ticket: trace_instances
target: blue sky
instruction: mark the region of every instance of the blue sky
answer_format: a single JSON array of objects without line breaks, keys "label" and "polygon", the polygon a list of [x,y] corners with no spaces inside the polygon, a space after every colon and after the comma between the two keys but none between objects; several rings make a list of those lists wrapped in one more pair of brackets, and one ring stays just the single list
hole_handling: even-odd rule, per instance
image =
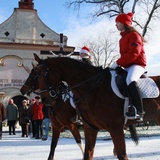
[{"label": "blue sky", "polygon": [[[72,15],[73,14],[73,10],[67,10],[65,6],[64,7],[66,0],[52,1],[54,0],[34,0],[34,8],[37,9],[39,17],[41,18],[44,23],[45,23],[51,28],[57,32],[62,32],[65,28],[65,23],[67,23],[66,19],[68,15]],[[4,18],[9,17],[12,13],[14,8],[18,8],[18,4],[19,0],[1,0],[0,5],[0,13],[3,14]]]},{"label": "blue sky", "polygon": [[[82,6],[80,12],[74,11],[73,7],[69,9],[66,8],[65,3],[68,0],[34,0],[34,8],[38,10],[37,11],[38,15],[43,22],[49,27],[53,30],[58,33],[62,33],[68,37],[68,45],[76,47],[77,52],[85,39],[91,39],[100,40],[98,39],[97,39],[100,34],[107,35],[106,32],[112,30],[117,31],[115,24],[114,19],[109,20],[105,17],[102,17],[93,21],[91,16],[89,18],[89,14],[93,11],[95,6],[88,5],[90,6],[84,5]],[[146,53],[148,61],[148,65],[147,70],[154,75],[160,74],[159,71],[160,65],[159,60],[160,62],[160,51],[159,47],[160,37],[160,31],[157,27],[160,23],[157,22],[157,26],[154,26],[156,27],[152,29],[150,36],[149,34],[147,41],[149,42],[145,45],[146,51]],[[13,12],[14,8],[18,8],[18,4],[19,0],[1,0],[0,5],[0,23],[4,22],[6,19],[10,17]],[[118,38],[119,40],[118,32],[115,39],[115,40],[118,45]]]},{"label": "blue sky", "polygon": [[[74,37],[73,41],[70,36],[77,37],[77,33],[79,35],[80,31],[79,30],[79,29],[83,30],[85,36],[88,31],[85,31],[82,29],[91,25],[92,26],[99,20],[93,21],[92,21],[91,17],[90,19],[87,13],[88,13],[93,9],[89,6],[83,5],[80,13],[79,15],[77,10],[76,12],[73,7],[69,9],[67,9],[65,5],[67,0],[61,0],[57,1],[49,0],[34,0],[34,9],[36,9],[39,17],[45,24],[53,30],[58,33],[63,33],[68,37],[69,41],[74,46],[77,42]],[[0,5],[0,24],[12,15],[14,8],[18,8],[18,4],[19,0],[1,0]],[[81,33],[82,38],[79,39],[84,39]],[[73,44],[70,41],[70,40],[74,42],[73,43]]]},{"label": "blue sky", "polygon": [[[34,0],[34,9],[36,9],[39,17],[45,24],[53,30],[58,33],[62,33],[68,37],[68,45],[69,45],[77,47],[79,42],[80,41],[87,37],[91,37],[95,36],[98,32],[102,30],[106,30],[106,22],[105,21],[101,21],[101,18],[93,21],[91,16],[89,18],[89,14],[93,9],[91,6],[83,5],[79,13],[77,12],[79,11],[75,11],[73,7],[69,9],[65,6],[67,0],[61,0],[57,1],[49,0]],[[18,4],[19,0],[1,0],[0,7],[0,23],[1,23],[10,17],[13,12],[14,8],[18,8]],[[99,22],[101,23],[96,23]]]},{"label": "blue sky", "polygon": [[[58,1],[52,0],[34,0],[34,9],[37,9],[38,13],[39,16],[44,23],[47,24],[50,28],[59,33],[64,31],[67,27],[69,25],[70,21],[77,21],[85,26],[86,25],[91,24],[91,22],[90,20],[88,21],[86,13],[88,13],[90,9],[90,6],[83,5],[81,12],[81,14],[78,14],[78,11],[74,10],[72,6],[69,10],[66,6],[66,2],[69,0],[56,0]],[[13,8],[16,7],[17,9],[18,5],[18,1],[20,0],[3,0],[1,3],[0,8],[3,9],[6,14],[6,15],[10,16],[13,11]],[[84,23],[84,19],[86,20]],[[6,11],[7,9],[7,13]]]}]

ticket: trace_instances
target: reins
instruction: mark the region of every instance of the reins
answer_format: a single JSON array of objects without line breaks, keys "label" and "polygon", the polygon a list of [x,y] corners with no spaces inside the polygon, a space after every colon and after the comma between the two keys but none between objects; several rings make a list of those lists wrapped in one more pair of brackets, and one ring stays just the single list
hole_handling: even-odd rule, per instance
[{"label": "reins", "polygon": [[[59,89],[54,89],[56,88],[52,86],[54,85],[50,85],[48,76],[49,70],[49,68],[45,66],[47,65],[44,63],[39,65],[36,67],[40,67],[40,66],[44,67],[45,71],[45,74],[43,75],[45,78],[47,89],[43,89],[39,92],[40,94],[45,92],[49,92],[49,95],[54,98],[56,99],[57,97],[62,95],[65,94],[69,95],[72,99],[73,98],[70,94],[69,92],[76,88],[77,88],[94,79],[98,77],[100,77],[106,72],[105,69],[101,72],[98,74],[94,76],[79,83],[70,87],[66,87],[63,91],[60,92],[59,88],[61,87],[57,88]],[[90,90],[89,89],[85,95],[84,94],[82,98],[77,101],[76,103],[80,101],[82,101],[80,100],[84,98],[83,97],[84,97],[89,93],[92,88]],[[37,75],[40,76],[42,75]],[[98,81],[97,82],[98,84]]]},{"label": "reins", "polygon": [[104,69],[102,72],[88,79],[77,84],[69,88],[71,89],[68,91],[72,91],[71,90],[80,86],[83,85],[83,84],[88,82],[94,79],[95,78],[96,78],[101,75],[104,74]]},{"label": "reins", "polygon": [[[87,95],[94,89],[95,85],[91,85],[91,87],[87,90],[83,96],[75,101],[74,99],[74,95],[73,97],[69,92],[76,88],[77,88],[83,85],[92,80],[96,79],[95,82],[94,80],[94,84],[98,83],[102,80],[103,76],[102,76],[106,71],[106,69],[101,69],[103,70],[99,73],[81,82],[70,87],[66,87],[62,90],[60,90],[60,87],[57,89],[54,88],[54,86],[50,85],[49,80],[49,76],[48,76],[50,72],[50,70],[47,66],[46,63],[42,63],[44,64],[40,64],[36,67],[38,68],[39,67],[43,67],[44,71],[44,74],[42,75],[37,75],[40,76],[44,76],[45,80],[43,81],[47,82],[45,84],[47,88],[48,89],[44,89],[40,91],[40,93],[47,92],[47,90],[50,96],[47,98],[52,98],[53,96],[55,100],[55,102],[58,97],[63,95],[64,94],[69,95],[69,97],[73,99],[74,103],[78,105],[77,106],[76,109],[79,114],[82,118],[84,122],[87,126],[93,130],[94,130],[98,131],[99,129],[90,124],[86,121],[82,115],[80,109],[79,111],[78,103]],[[56,110],[52,108],[51,110],[54,115],[53,111]],[[98,78],[99,76],[99,79],[97,79],[95,78]],[[52,94],[53,93],[55,94]]]}]

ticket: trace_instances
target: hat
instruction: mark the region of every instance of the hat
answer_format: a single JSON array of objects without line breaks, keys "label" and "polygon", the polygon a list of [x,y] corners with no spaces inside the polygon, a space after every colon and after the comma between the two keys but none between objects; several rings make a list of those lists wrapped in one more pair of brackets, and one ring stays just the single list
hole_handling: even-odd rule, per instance
[{"label": "hat", "polygon": [[124,24],[128,26],[131,26],[132,24],[133,13],[131,12],[130,12],[126,14],[124,13],[122,13],[117,16],[115,20],[117,22],[122,22],[120,23]]},{"label": "hat", "polygon": [[40,99],[40,97],[38,96],[36,96],[35,99]]},{"label": "hat", "polygon": [[88,47],[84,46],[83,46],[80,51],[79,54],[84,53],[89,56],[90,56],[90,49]]},{"label": "hat", "polygon": [[23,102],[27,103],[27,100],[23,100],[22,103],[25,103]]}]

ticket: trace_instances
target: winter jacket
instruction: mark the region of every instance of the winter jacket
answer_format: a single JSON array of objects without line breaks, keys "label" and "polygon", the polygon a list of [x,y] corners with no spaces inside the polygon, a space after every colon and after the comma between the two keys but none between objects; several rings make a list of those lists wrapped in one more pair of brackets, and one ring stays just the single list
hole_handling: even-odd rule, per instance
[{"label": "winter jacket", "polygon": [[19,123],[20,125],[24,125],[30,123],[31,118],[31,114],[30,111],[29,106],[21,106],[19,109]]},{"label": "winter jacket", "polygon": [[133,31],[129,32],[129,31],[120,32],[122,37],[119,42],[120,49],[120,53],[121,57],[117,60],[117,64],[125,68],[126,68],[134,64],[137,64],[145,68],[146,64],[146,56],[144,50],[143,42],[141,37],[138,32]]},{"label": "winter jacket", "polygon": [[2,103],[0,103],[0,124],[6,117],[6,109]]},{"label": "winter jacket", "polygon": [[83,58],[82,57],[82,62],[92,65],[92,63],[89,59]]},{"label": "winter jacket", "polygon": [[35,103],[32,105],[32,110],[33,120],[43,120],[44,119],[44,115],[42,110],[43,106],[43,103],[40,102],[39,104]]},{"label": "winter jacket", "polygon": [[8,120],[9,121],[16,120],[17,122],[18,116],[18,107],[14,104],[8,104],[6,108],[6,117]]}]

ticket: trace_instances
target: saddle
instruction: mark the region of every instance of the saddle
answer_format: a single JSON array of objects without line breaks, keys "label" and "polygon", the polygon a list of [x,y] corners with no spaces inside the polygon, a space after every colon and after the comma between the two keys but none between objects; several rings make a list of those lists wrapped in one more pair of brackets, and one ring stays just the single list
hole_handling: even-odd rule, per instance
[{"label": "saddle", "polygon": [[[122,99],[124,99],[124,109],[125,125],[129,117],[126,116],[126,112],[128,112],[130,104],[130,98],[128,97],[127,90],[127,86],[126,81],[127,71],[120,67],[116,67],[118,68],[115,70],[110,70],[112,76],[111,81],[111,86],[113,91],[116,95]],[[154,81],[150,78],[143,74],[137,82],[139,88],[141,93],[141,97],[144,98],[157,98],[159,95],[159,89]]]},{"label": "saddle", "polygon": [[[112,76],[111,83],[112,89],[117,96],[123,99],[126,99],[124,98],[128,97],[127,92],[127,86],[126,81],[127,71],[124,69],[118,66],[116,70],[110,70]],[[159,95],[159,89],[153,79],[147,77],[144,73],[137,82],[139,88],[141,93],[142,98],[157,98]]]}]

